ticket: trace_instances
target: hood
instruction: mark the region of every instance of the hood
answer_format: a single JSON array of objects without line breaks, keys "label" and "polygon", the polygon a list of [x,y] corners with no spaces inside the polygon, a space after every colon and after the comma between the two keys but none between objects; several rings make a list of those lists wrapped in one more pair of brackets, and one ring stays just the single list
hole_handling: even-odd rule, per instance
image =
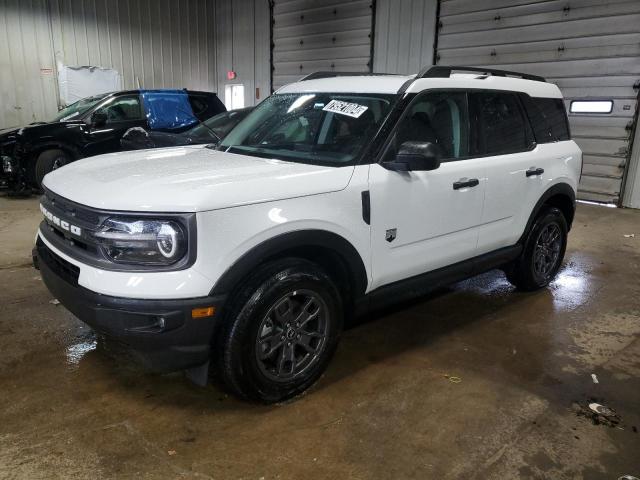
[{"label": "hood", "polygon": [[86,123],[80,120],[70,120],[68,121],[44,122],[35,122],[17,129],[16,133],[22,137],[38,137],[44,133],[51,131],[51,128],[61,127],[74,127],[87,125]]},{"label": "hood", "polygon": [[14,146],[16,142],[16,138],[18,129],[16,128],[10,128],[6,129],[0,130],[0,155],[14,156],[13,155]]},{"label": "hood", "polygon": [[9,128],[5,129],[0,129],[0,143],[9,140],[15,140],[15,137],[19,129],[20,128]]},{"label": "hood", "polygon": [[187,146],[101,155],[77,161],[54,171],[45,176],[43,183],[46,188],[72,201],[92,207],[112,210],[162,212],[190,212],[210,210],[338,191],[347,186],[355,167],[331,167],[302,164],[273,159],[268,159],[216,151],[200,146]]},{"label": "hood", "polygon": [[13,128],[8,128],[0,129],[0,137],[7,135],[16,133],[19,128],[20,127],[11,127]]}]

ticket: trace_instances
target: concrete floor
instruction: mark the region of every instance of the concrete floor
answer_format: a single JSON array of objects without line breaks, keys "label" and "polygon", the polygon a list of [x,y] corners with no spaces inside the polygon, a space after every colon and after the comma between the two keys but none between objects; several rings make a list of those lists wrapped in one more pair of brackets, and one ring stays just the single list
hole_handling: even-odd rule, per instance
[{"label": "concrete floor", "polygon": [[[640,475],[640,405],[640,212],[580,205],[564,267],[556,282],[549,289],[529,294],[515,292],[499,272],[489,273],[385,314],[374,315],[345,333],[338,352],[325,376],[310,393],[288,404],[268,407],[243,403],[225,395],[216,384],[200,389],[179,375],[150,376],[107,355],[92,333],[62,307],[54,305],[37,272],[29,266],[29,254],[39,217],[36,200],[0,200],[0,478],[160,478],[271,479],[275,478],[382,479],[509,479],[513,478],[586,479],[615,479],[625,474]],[[622,420],[620,429],[597,424],[576,414],[574,402],[585,403],[593,396],[617,411]]]}]

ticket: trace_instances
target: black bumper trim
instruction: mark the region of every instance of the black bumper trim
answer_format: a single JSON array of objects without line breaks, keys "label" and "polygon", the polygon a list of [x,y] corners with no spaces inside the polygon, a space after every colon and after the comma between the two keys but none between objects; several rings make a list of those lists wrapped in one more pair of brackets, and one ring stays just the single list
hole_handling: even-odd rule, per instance
[{"label": "black bumper trim", "polygon": [[[203,364],[209,360],[211,343],[215,328],[221,315],[226,295],[221,295],[188,299],[168,300],[133,299],[103,295],[66,281],[44,261],[38,261],[43,281],[49,290],[69,311],[97,332],[128,347],[147,369],[162,372],[180,370]],[[191,309],[206,306],[216,306],[216,311],[213,317],[195,319],[191,318]]]}]

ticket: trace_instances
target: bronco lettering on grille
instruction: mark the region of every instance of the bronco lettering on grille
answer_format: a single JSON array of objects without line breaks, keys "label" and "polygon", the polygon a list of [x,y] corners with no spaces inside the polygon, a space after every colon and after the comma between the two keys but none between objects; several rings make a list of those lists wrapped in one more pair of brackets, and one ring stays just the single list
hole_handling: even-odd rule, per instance
[{"label": "bronco lettering on grille", "polygon": [[66,221],[54,215],[49,211],[40,203],[40,209],[46,220],[50,223],[62,230],[67,231],[75,235],[80,237],[82,234],[82,230],[80,227],[73,225]]}]

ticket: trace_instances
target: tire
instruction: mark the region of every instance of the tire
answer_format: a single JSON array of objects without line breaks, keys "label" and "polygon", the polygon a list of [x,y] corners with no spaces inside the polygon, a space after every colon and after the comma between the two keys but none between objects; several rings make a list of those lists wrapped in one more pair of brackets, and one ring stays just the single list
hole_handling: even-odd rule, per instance
[{"label": "tire", "polygon": [[[333,281],[320,266],[306,260],[291,258],[269,263],[257,270],[239,289],[230,301],[222,329],[217,336],[217,369],[228,389],[240,397],[269,404],[286,400],[305,391],[322,375],[334,353],[342,330],[343,318],[342,299]],[[307,305],[307,311],[303,314],[303,305]]]},{"label": "tire", "polygon": [[562,263],[566,249],[568,229],[566,219],[560,210],[556,208],[544,208],[536,218],[525,242],[523,252],[505,271],[508,280],[520,290],[531,291],[546,287],[553,279],[557,273]]},{"label": "tire", "polygon": [[38,188],[41,188],[43,179],[45,175],[58,168],[65,165],[71,161],[70,156],[62,150],[56,149],[52,149],[40,153],[36,161],[35,170],[35,177]]}]

